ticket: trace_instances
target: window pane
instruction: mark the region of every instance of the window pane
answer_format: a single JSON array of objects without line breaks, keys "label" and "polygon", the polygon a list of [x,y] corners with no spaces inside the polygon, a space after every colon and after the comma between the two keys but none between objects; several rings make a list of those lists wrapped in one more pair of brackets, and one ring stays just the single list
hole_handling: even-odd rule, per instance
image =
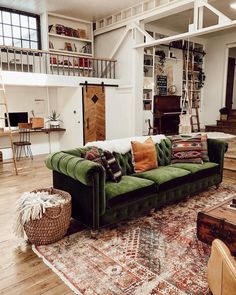
[{"label": "window pane", "polygon": [[35,30],[30,30],[30,40],[33,41],[37,41],[37,31]]},{"label": "window pane", "polygon": [[11,26],[9,25],[3,25],[4,36],[7,37],[12,37],[12,35]]},{"label": "window pane", "polygon": [[25,48],[29,48],[29,41],[27,41],[23,40],[22,43],[22,47]]},{"label": "window pane", "polygon": [[13,46],[17,47],[21,47],[21,40],[19,39],[13,39]]},{"label": "window pane", "polygon": [[21,29],[22,35],[22,39],[30,40],[29,39],[29,30],[24,28]]},{"label": "window pane", "polygon": [[0,21],[2,24],[2,11],[0,11]]},{"label": "window pane", "polygon": [[21,38],[21,36],[20,27],[12,27],[13,29],[13,37],[16,38]]},{"label": "window pane", "polygon": [[29,17],[29,27],[32,29],[37,29],[36,19],[32,17]]},{"label": "window pane", "polygon": [[0,37],[0,45],[4,45],[3,41],[3,37]]},{"label": "window pane", "polygon": [[4,45],[11,46],[12,46],[12,38],[8,38],[4,37]]},{"label": "window pane", "polygon": [[0,35],[2,36],[3,35],[2,26],[1,24],[0,26]]},{"label": "window pane", "polygon": [[31,46],[31,49],[38,49],[38,45],[37,42],[30,42]]},{"label": "window pane", "polygon": [[20,24],[19,15],[14,13],[12,13],[12,25],[14,25],[19,26]]},{"label": "window pane", "polygon": [[21,22],[21,26],[23,27],[27,27],[28,29],[28,17],[24,15],[21,15],[20,18]]},{"label": "window pane", "polygon": [[7,24],[11,24],[11,20],[10,13],[5,11],[2,11],[3,21],[3,23]]}]

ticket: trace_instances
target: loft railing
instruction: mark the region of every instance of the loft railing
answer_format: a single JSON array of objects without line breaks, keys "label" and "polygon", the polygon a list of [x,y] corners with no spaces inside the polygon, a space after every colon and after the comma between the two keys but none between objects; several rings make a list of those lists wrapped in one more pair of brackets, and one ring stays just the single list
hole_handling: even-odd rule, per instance
[{"label": "loft railing", "polygon": [[112,60],[103,58],[95,58],[69,53],[52,52],[41,50],[36,50],[5,46],[0,46],[0,66],[3,71],[10,71],[34,73],[40,73],[56,75],[90,77],[99,78],[116,79],[116,60]]}]

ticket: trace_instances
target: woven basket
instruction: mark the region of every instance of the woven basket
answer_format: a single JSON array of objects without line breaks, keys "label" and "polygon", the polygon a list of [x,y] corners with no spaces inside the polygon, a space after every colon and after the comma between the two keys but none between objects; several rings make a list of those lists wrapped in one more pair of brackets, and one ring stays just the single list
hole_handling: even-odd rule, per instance
[{"label": "woven basket", "polygon": [[45,191],[51,194],[57,194],[61,196],[65,199],[65,203],[55,207],[47,208],[41,219],[36,220],[32,220],[24,224],[24,228],[29,242],[36,245],[44,245],[52,243],[62,239],[65,235],[68,229],[70,223],[71,215],[71,198],[70,194],[64,191],[59,190],[52,188],[45,189],[39,189],[32,192],[40,192]]}]

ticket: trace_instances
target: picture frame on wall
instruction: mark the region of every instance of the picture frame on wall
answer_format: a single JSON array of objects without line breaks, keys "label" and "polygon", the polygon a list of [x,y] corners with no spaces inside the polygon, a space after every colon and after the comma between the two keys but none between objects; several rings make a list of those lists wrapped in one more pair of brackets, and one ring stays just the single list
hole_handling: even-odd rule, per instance
[{"label": "picture frame on wall", "polygon": [[65,50],[73,52],[71,51],[73,51],[72,44],[69,42],[65,42]]}]

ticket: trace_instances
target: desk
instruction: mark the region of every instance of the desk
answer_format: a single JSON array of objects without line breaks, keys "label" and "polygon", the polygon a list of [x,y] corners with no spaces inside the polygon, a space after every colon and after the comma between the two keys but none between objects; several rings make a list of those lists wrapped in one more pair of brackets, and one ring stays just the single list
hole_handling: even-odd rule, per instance
[{"label": "desk", "polygon": [[[43,133],[48,134],[49,147],[49,151],[51,154],[51,139],[50,134],[54,132],[64,132],[67,130],[63,128],[43,128],[41,129],[34,129],[30,130],[30,133],[35,134],[41,134]],[[0,131],[0,137],[5,137],[9,136],[10,132],[8,131]],[[13,136],[19,135],[19,130],[13,130],[12,133]]]}]

